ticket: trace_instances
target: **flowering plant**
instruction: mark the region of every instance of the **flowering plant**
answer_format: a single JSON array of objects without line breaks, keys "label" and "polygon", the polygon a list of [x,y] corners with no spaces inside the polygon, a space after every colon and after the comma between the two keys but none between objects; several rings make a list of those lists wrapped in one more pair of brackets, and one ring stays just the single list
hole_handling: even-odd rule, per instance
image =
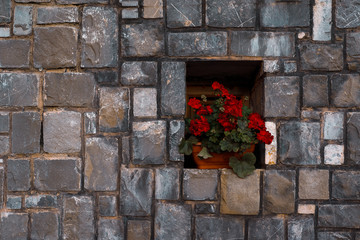
[{"label": "flowering plant", "polygon": [[[192,145],[201,142],[202,149],[197,156],[203,159],[212,157],[211,153],[231,152],[242,153],[251,147],[251,145],[261,142],[268,144],[272,143],[273,137],[266,129],[264,121],[258,113],[252,113],[252,111],[233,95],[229,94],[228,90],[218,82],[213,82],[212,87],[217,98],[212,105],[207,105],[207,97],[202,95],[200,100],[195,98],[191,98],[188,103],[191,108],[195,110],[195,119],[186,119],[186,136],[181,142],[179,146],[179,152],[188,155],[192,154]],[[256,156],[252,153],[245,153],[240,159],[233,157],[230,158],[229,164],[237,175],[242,178],[251,174],[255,169]]]}]

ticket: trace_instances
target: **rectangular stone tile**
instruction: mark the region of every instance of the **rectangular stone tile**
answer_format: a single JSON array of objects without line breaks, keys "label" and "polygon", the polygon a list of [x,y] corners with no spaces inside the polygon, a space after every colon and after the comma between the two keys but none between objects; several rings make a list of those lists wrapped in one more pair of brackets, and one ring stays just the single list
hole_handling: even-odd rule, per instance
[{"label": "rectangular stone tile", "polygon": [[30,195],[25,197],[25,207],[28,208],[54,208],[58,207],[57,196],[55,195]]},{"label": "rectangular stone tile", "polygon": [[139,1],[137,0],[119,0],[120,4],[124,7],[138,7],[139,5]]},{"label": "rectangular stone tile", "polygon": [[105,4],[109,2],[109,0],[56,0],[56,3],[59,4],[93,4],[91,3],[95,4],[99,3],[100,4]]},{"label": "rectangular stone tile", "polygon": [[134,88],[133,105],[133,113],[135,117],[156,117],[157,115],[157,90],[154,88]]},{"label": "rectangular stone tile", "polygon": [[184,1],[172,0],[167,0],[167,6],[166,10],[167,14],[167,27],[171,28],[190,27],[196,27],[201,26],[202,22],[202,0],[188,0]]},{"label": "rectangular stone tile", "polygon": [[0,239],[3,240],[15,239],[18,240],[25,240],[29,238],[27,238],[28,232],[28,221],[29,217],[27,213],[20,213],[2,212],[0,215],[0,233],[1,231]]},{"label": "rectangular stone tile", "polygon": [[26,191],[30,189],[30,160],[24,159],[8,159],[7,162],[7,189],[10,191]]},{"label": "rectangular stone tile", "polygon": [[0,136],[0,155],[7,155],[10,151],[10,140],[9,136]]},{"label": "rectangular stone tile", "polygon": [[116,196],[110,196],[103,195],[99,196],[99,212],[100,216],[111,216],[113,217],[117,215],[117,200]]},{"label": "rectangular stone tile", "polygon": [[57,213],[49,212],[38,212],[36,213],[32,213],[31,216],[31,236],[30,234],[31,239],[58,239],[59,225],[59,217]]},{"label": "rectangular stone tile", "polygon": [[4,193],[5,179],[5,175],[4,171],[5,173],[3,166],[0,166],[0,209],[4,208],[3,207],[4,199]]},{"label": "rectangular stone tile", "polygon": [[106,240],[110,239],[123,240],[125,239],[124,235],[125,233],[123,220],[122,218],[114,219],[108,219],[100,218],[98,225],[98,234],[99,232],[98,239],[101,240]]},{"label": "rectangular stone tile", "polygon": [[184,169],[183,182],[183,198],[187,200],[217,200],[218,176],[218,171],[213,169],[212,170],[202,169]]},{"label": "rectangular stone tile", "polygon": [[324,75],[305,75],[303,78],[303,105],[307,107],[327,107],[329,104],[328,83],[328,76]]},{"label": "rectangular stone tile", "polygon": [[130,136],[124,136],[123,138],[122,136],[121,143],[122,148],[121,157],[121,164],[129,164],[130,162],[130,147],[131,149],[130,140]]},{"label": "rectangular stone tile", "polygon": [[30,59],[30,40],[20,39],[13,39],[9,40],[0,40],[0,48],[2,52],[1,51],[0,58],[0,68],[27,68],[29,67]]},{"label": "rectangular stone tile", "polygon": [[341,140],[343,139],[343,135],[344,113],[342,112],[325,112],[324,115],[324,124],[323,129],[324,139],[327,140]]},{"label": "rectangular stone tile", "polygon": [[310,214],[314,215],[315,214],[316,206],[315,204],[298,204],[298,214]]},{"label": "rectangular stone tile", "polygon": [[199,204],[195,204],[195,206],[194,210],[196,214],[216,214],[218,211],[218,206],[217,204],[205,203],[197,203]]},{"label": "rectangular stone tile", "polygon": [[120,80],[123,85],[129,85],[150,86],[155,86],[155,85],[157,81],[157,62],[143,61],[137,61],[135,62],[124,62],[121,67],[121,78]]},{"label": "rectangular stone tile", "polygon": [[320,205],[318,212],[318,227],[325,227],[348,228],[360,228],[360,205],[348,204],[350,205]]},{"label": "rectangular stone tile", "polygon": [[353,60],[358,61],[360,61],[360,32],[348,32],[346,36],[346,46],[347,60],[349,61]]},{"label": "rectangular stone tile", "polygon": [[[338,239],[345,240],[352,240],[352,234],[349,232],[318,232],[317,237],[318,235],[318,239],[335,240],[340,240]],[[357,238],[356,240],[358,240]]]},{"label": "rectangular stone tile", "polygon": [[333,105],[337,107],[356,107],[360,105],[360,74],[335,74],[331,76],[331,93],[330,98]]},{"label": "rectangular stone tile", "polygon": [[11,22],[11,14],[12,16],[11,9],[11,0],[4,0],[1,2],[0,15],[0,23],[7,23]]},{"label": "rectangular stone tile", "polygon": [[139,13],[137,8],[126,8],[122,9],[121,13],[122,19],[135,19],[139,18]]},{"label": "rectangular stone tile", "polygon": [[8,27],[0,27],[0,37],[10,37],[10,28]]},{"label": "rectangular stone tile", "polygon": [[13,31],[14,35],[21,36],[23,36],[30,35],[32,31],[32,20],[33,16],[32,15],[33,11],[33,7],[29,6],[21,6],[17,5],[15,8],[14,13],[14,20]]},{"label": "rectangular stone tile", "polygon": [[151,236],[151,222],[147,220],[129,220],[128,222],[127,235],[127,239],[130,240],[150,240]]},{"label": "rectangular stone tile", "polygon": [[[9,132],[10,128],[10,122],[9,113],[3,112],[1,112],[0,115],[0,131],[1,133],[5,133]],[[1,76],[0,74],[0,78],[1,80]]]},{"label": "rectangular stone tile", "polygon": [[162,18],[163,16],[163,0],[143,0],[143,17],[147,19]]},{"label": "rectangular stone tile", "polygon": [[299,174],[299,198],[302,199],[322,199],[324,200],[329,199],[329,171],[327,170],[315,169],[300,169]]},{"label": "rectangular stone tile", "polygon": [[249,220],[248,226],[248,239],[251,240],[263,240],[267,239],[270,235],[272,240],[279,240],[286,239],[285,236],[285,228],[284,219],[280,217],[263,217],[261,218],[253,218]]},{"label": "rectangular stone tile", "polygon": [[245,231],[245,222],[243,218],[237,217],[233,217],[229,218],[221,217],[198,216],[195,220],[195,235],[196,239],[244,239]]},{"label": "rectangular stone tile", "polygon": [[328,165],[340,165],[344,164],[344,145],[333,144],[329,144],[324,147],[324,163]]},{"label": "rectangular stone tile", "polygon": [[96,82],[100,84],[105,84],[118,85],[119,81],[118,71],[106,70],[99,70],[97,68],[95,72],[93,72],[95,77]]},{"label": "rectangular stone tile", "polygon": [[185,128],[185,122],[181,120],[172,120],[174,121],[170,121],[170,126],[169,135],[170,133],[169,142],[169,153],[170,161],[184,161],[184,155],[179,153],[179,145],[181,141],[181,140],[184,136]]},{"label": "rectangular stone tile", "polygon": [[360,12],[360,7],[357,0],[336,0],[335,17],[336,27],[341,28],[354,28],[360,26],[360,18],[358,17]]},{"label": "rectangular stone tile", "polygon": [[348,153],[347,157],[350,159],[347,159],[350,163],[355,164],[360,164],[360,149],[359,147],[360,137],[358,133],[360,132],[360,113],[357,112],[347,113],[347,149]]},{"label": "rectangular stone tile", "polygon": [[84,114],[84,124],[85,134],[96,134],[97,130],[97,120],[96,113],[94,112],[87,112],[85,113]]},{"label": "rectangular stone tile", "polygon": [[78,23],[79,21],[79,15],[78,8],[76,7],[39,7],[37,10],[37,24],[43,24],[64,23]]},{"label": "rectangular stone tile", "polygon": [[161,169],[156,169],[155,176],[155,199],[170,200],[178,200],[180,196],[180,170],[176,168],[163,168]]},{"label": "rectangular stone tile", "polygon": [[276,164],[277,160],[277,133],[276,124],[277,123],[273,122],[266,121],[265,124],[267,131],[269,131],[274,138],[271,144],[266,144],[265,147],[265,164],[270,165]]},{"label": "rectangular stone tile", "polygon": [[[11,209],[21,209],[22,205],[22,197],[20,196],[11,195],[7,195],[6,204],[6,208]],[[1,198],[1,202],[2,200],[2,196],[0,196]],[[1,209],[2,207],[2,206],[0,207]],[[2,202],[1,203],[2,205]]]},{"label": "rectangular stone tile", "polygon": [[293,217],[288,220],[288,239],[291,240],[315,240],[315,231],[314,220],[312,216],[307,217],[297,216],[298,217]]},{"label": "rectangular stone tile", "polygon": [[330,1],[324,0],[316,0],[314,5],[313,8],[313,40],[318,41],[329,41],[331,40],[332,10],[332,4]]},{"label": "rectangular stone tile", "polygon": [[332,177],[332,198],[338,199],[341,200],[359,200],[360,198],[360,171],[345,171],[337,170],[339,171],[334,171]]}]

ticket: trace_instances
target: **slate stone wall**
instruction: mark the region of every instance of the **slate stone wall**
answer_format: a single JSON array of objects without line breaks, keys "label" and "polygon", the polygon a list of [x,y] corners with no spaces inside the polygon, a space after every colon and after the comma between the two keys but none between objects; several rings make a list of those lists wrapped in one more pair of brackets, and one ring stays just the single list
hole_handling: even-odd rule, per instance
[{"label": "slate stone wall", "polygon": [[[118,239],[139,240],[158,239],[168,240],[205,239],[339,239],[360,240],[360,4],[355,0],[185,0],[2,0],[0,4],[0,239]],[[177,152],[177,146],[184,133],[186,63],[192,60],[263,60],[264,114],[266,125],[275,137],[274,142],[265,147],[266,169],[259,170],[245,179],[239,179],[229,170],[200,170],[183,168],[184,157]]]}]

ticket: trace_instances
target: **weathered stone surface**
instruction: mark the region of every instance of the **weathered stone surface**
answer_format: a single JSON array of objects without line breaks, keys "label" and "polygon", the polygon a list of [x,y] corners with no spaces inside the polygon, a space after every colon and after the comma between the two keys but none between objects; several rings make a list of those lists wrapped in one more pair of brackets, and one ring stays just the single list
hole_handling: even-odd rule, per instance
[{"label": "weathered stone surface", "polygon": [[97,130],[97,122],[96,113],[94,112],[87,112],[85,113],[84,114],[84,124],[85,134],[96,134]]},{"label": "weathered stone surface", "polygon": [[360,147],[359,149],[360,136],[359,131],[360,133],[360,113],[348,113],[347,118],[347,145],[348,157],[349,157],[348,161],[355,164],[360,164]]},{"label": "weathered stone surface", "polygon": [[305,122],[289,121],[280,125],[280,131],[279,150],[278,152],[280,161],[284,164],[307,165],[316,165],[321,163],[320,150],[320,124],[317,122]]},{"label": "weathered stone surface", "polygon": [[191,0],[183,1],[171,0],[167,0],[167,27],[171,28],[186,27],[196,27],[201,26],[202,22],[202,0]]},{"label": "weathered stone surface", "polygon": [[[9,132],[10,126],[10,124],[9,113],[5,113],[3,112],[1,113],[0,114],[0,133],[5,133]],[[1,76],[0,74],[0,78],[1,80]],[[3,106],[1,103],[0,104]],[[0,85],[1,87],[1,83]]]},{"label": "weathered stone surface", "polygon": [[356,200],[360,199],[360,172],[358,171],[343,171],[339,170],[334,172],[332,176],[332,197],[336,199],[343,200]]},{"label": "weathered stone surface", "polygon": [[64,106],[87,107],[92,107],[94,104],[94,100],[96,88],[95,80],[93,75],[89,73],[45,73],[44,100],[44,106]]},{"label": "weathered stone surface", "polygon": [[38,212],[36,213],[32,213],[31,216],[31,239],[58,239],[59,225],[58,219],[59,219],[58,215],[57,213],[49,212]]},{"label": "weathered stone surface", "polygon": [[94,212],[93,201],[92,197],[86,196],[65,196],[64,198],[63,207],[64,209],[62,213],[63,225],[63,239],[93,239],[95,234],[94,225]]},{"label": "weathered stone surface", "polygon": [[27,213],[19,213],[3,212],[1,213],[0,222],[0,233],[1,231],[0,239],[3,240],[15,239],[18,240],[25,240],[27,239],[28,229],[27,225],[28,221],[28,217],[29,218]]},{"label": "weathered stone surface", "polygon": [[0,27],[0,37],[10,37],[10,28],[8,27]]},{"label": "weathered stone surface", "polygon": [[316,0],[314,5],[313,8],[313,40],[318,41],[330,41],[331,39],[331,32],[332,10],[332,4],[330,1],[324,0]]},{"label": "weathered stone surface", "polygon": [[270,143],[272,144],[266,144],[265,147],[265,164],[268,165],[273,165],[277,163],[277,130],[276,123],[274,122],[265,121],[265,126],[268,132],[270,132],[273,137],[274,137],[272,142]]},{"label": "weathered stone surface", "polygon": [[287,2],[275,0],[265,0],[260,6],[260,23],[262,27],[305,27],[310,25],[310,0],[296,1],[291,1]]},{"label": "weathered stone surface", "polygon": [[116,219],[106,219],[100,218],[98,228],[99,235],[98,238],[100,240],[110,240],[108,239],[124,240],[124,224],[122,218]]},{"label": "weathered stone surface", "polygon": [[360,228],[360,205],[348,204],[350,205],[320,205],[318,212],[318,227],[322,227],[353,228]]},{"label": "weathered stone surface", "polygon": [[0,13],[0,23],[7,23],[11,22],[11,0],[3,0],[1,4]]},{"label": "weathered stone surface", "polygon": [[299,116],[300,100],[300,81],[299,77],[293,76],[287,77],[266,77],[264,89],[265,93],[265,117],[295,117]]},{"label": "weathered stone surface", "polygon": [[243,179],[240,178],[230,170],[223,169],[221,173],[221,191],[220,212],[223,214],[230,214],[253,215],[257,215],[259,211],[260,203],[260,171],[256,170],[253,174]]},{"label": "weathered stone surface", "polygon": [[35,180],[34,182],[35,188],[41,191],[80,191],[81,171],[81,158],[61,158],[63,159],[55,158],[50,159],[34,159],[34,170]]},{"label": "weathered stone surface", "polygon": [[39,24],[64,23],[78,23],[79,21],[79,13],[78,8],[74,7],[39,7],[37,10],[37,16],[36,23]]},{"label": "weathered stone surface", "polygon": [[360,74],[336,74],[331,77],[331,99],[333,104],[337,107],[356,107],[360,105]]},{"label": "weathered stone surface", "polygon": [[43,131],[44,145],[44,151],[50,153],[60,153],[79,152],[81,149],[81,113],[70,111],[53,111],[49,112],[45,112],[44,115]]},{"label": "weathered stone surface", "polygon": [[166,240],[170,239],[175,240],[191,240],[191,205],[181,205],[169,203],[159,203],[156,205],[155,216],[155,227],[154,231],[155,239],[162,240]]},{"label": "weathered stone surface", "polygon": [[241,0],[237,1],[227,0],[207,0],[206,3],[206,25],[214,27],[255,27],[256,17],[256,2],[249,0]]},{"label": "weathered stone surface", "polygon": [[280,70],[279,60],[264,60],[263,64],[264,70],[264,72],[271,73],[279,72]]},{"label": "weathered stone surface", "polygon": [[360,32],[348,32],[346,36],[346,46],[347,60],[349,61],[351,60],[360,61]]},{"label": "weathered stone surface", "polygon": [[175,168],[163,168],[161,169],[156,169],[155,176],[155,199],[170,200],[177,200],[179,199],[180,185],[180,173],[179,169]]},{"label": "weathered stone surface", "polygon": [[351,240],[352,238],[351,233],[349,232],[318,232],[317,236],[318,238],[318,239],[335,240]]},{"label": "weathered stone surface", "polygon": [[330,165],[342,165],[344,162],[344,145],[330,144],[329,144],[324,147],[324,163]]},{"label": "weathered stone surface", "polygon": [[36,195],[32,196],[26,196],[25,201],[25,207],[28,208],[54,208],[58,206],[57,200],[57,196],[55,195]]},{"label": "weathered stone surface", "polygon": [[316,206],[315,204],[298,204],[298,214],[313,214],[313,215],[315,214]]},{"label": "weathered stone surface", "polygon": [[169,134],[170,132],[169,147],[169,153],[170,161],[184,161],[184,155],[179,153],[179,145],[181,140],[184,136],[185,128],[185,122],[181,120],[172,120],[174,121],[170,121],[170,127]]},{"label": "weathered stone surface", "polygon": [[4,167],[2,166],[0,166],[0,209],[4,208],[3,207],[4,200],[4,196],[5,180],[5,174]]},{"label": "weathered stone surface", "polygon": [[300,169],[299,174],[299,198],[302,199],[329,199],[329,171],[327,170],[315,169]]},{"label": "weathered stone surface", "polygon": [[214,31],[210,32],[192,32],[170,33],[168,35],[168,52],[170,56],[225,56],[227,52],[227,36],[226,32]]},{"label": "weathered stone surface", "polygon": [[114,8],[106,7],[85,7],[83,11],[82,24],[82,43],[81,66],[86,68],[95,67],[117,67],[118,55],[118,21],[117,12]]},{"label": "weathered stone surface", "polygon": [[126,131],[128,130],[129,118],[129,89],[125,88],[113,87],[101,87],[100,90],[100,99],[99,120],[100,132],[113,132]]},{"label": "weathered stone surface", "polygon": [[86,3],[84,4],[91,3],[107,3],[110,1],[108,0],[56,0],[57,4],[82,4]]},{"label": "weathered stone surface", "polygon": [[[161,55],[164,51],[164,36],[163,23],[159,21],[152,21],[150,22],[145,22],[142,24],[123,24],[121,34],[121,50],[122,56],[128,57],[133,56],[150,56]],[[146,41],[143,40],[146,39]]]},{"label": "weathered stone surface", "polygon": [[96,69],[96,70],[94,73],[95,79],[97,83],[101,84],[105,84],[118,85],[119,81],[118,71],[104,70],[100,70]]},{"label": "weathered stone surface", "polygon": [[143,0],[143,17],[146,18],[152,19],[157,18],[162,18],[163,16],[163,0]]},{"label": "weathered stone surface", "polygon": [[137,216],[147,216],[151,215],[152,202],[153,190],[153,181],[154,175],[152,169],[128,168],[121,168],[120,201],[120,214],[124,215]]},{"label": "weathered stone surface", "polygon": [[275,32],[271,32],[243,31],[231,31],[231,55],[250,56],[271,56],[278,57],[276,56],[290,57],[295,55],[295,37],[293,33]]},{"label": "weathered stone surface", "polygon": [[8,154],[10,150],[9,145],[9,143],[10,141],[8,136],[0,136],[0,155],[4,155]]},{"label": "weathered stone surface", "polygon": [[21,6],[17,5],[15,8],[14,13],[14,20],[13,31],[14,35],[22,36],[29,35],[31,34],[32,30],[32,17],[33,7],[29,6]]},{"label": "weathered stone surface", "polygon": [[243,218],[235,217],[228,218],[220,217],[211,217],[205,216],[203,217],[196,217],[195,222],[195,235],[196,239],[244,239],[245,231],[245,222]]},{"label": "weathered stone surface", "polygon": [[215,214],[218,210],[218,205],[214,204],[202,203],[200,203],[195,205],[195,209],[194,209],[196,214]]},{"label": "weathered stone surface", "polygon": [[10,40],[1,40],[0,43],[1,54],[0,55],[0,68],[28,68],[29,66],[30,54],[30,40],[20,39],[12,39]]},{"label": "weathered stone surface", "polygon": [[185,98],[186,92],[185,94],[186,82],[186,66],[184,62],[163,62],[161,68],[161,109],[162,115],[185,115],[186,96]]},{"label": "weathered stone surface", "polygon": [[137,85],[144,86],[155,85],[157,81],[157,62],[152,62],[146,61],[148,62],[124,62],[121,67],[121,83],[124,85]]},{"label": "weathered stone surface", "polygon": [[166,156],[166,125],[165,121],[151,121],[147,122],[133,122],[133,139],[132,143],[133,151],[133,163],[142,165],[149,164],[163,164]]},{"label": "weathered stone surface", "polygon": [[127,233],[127,239],[130,240],[150,240],[151,236],[151,222],[146,220],[129,220],[127,224],[128,224]]},{"label": "weathered stone surface", "polygon": [[303,78],[303,105],[307,107],[325,107],[329,105],[328,88],[328,77],[325,75],[305,75]]},{"label": "weathered stone surface", "polygon": [[137,0],[119,0],[119,1],[122,5],[124,7],[138,7],[139,5],[139,1]]},{"label": "weathered stone surface", "polygon": [[[6,208],[11,209],[21,209],[22,201],[22,200],[21,196],[9,196],[8,194],[6,204]],[[0,197],[2,197],[1,195]]]},{"label": "weathered stone surface", "polygon": [[301,112],[301,118],[309,119],[320,120],[321,118],[321,113],[320,111],[308,110],[304,110],[302,111]]},{"label": "weathered stone surface", "polygon": [[125,8],[121,10],[122,14],[122,19],[137,19],[139,16],[138,9],[136,8]]},{"label": "weathered stone surface", "polygon": [[272,240],[281,240],[285,239],[285,232],[284,219],[280,217],[275,217],[271,218],[267,217],[269,218],[253,218],[249,220],[249,228],[248,239],[251,240],[266,240],[270,235]]},{"label": "weathered stone surface", "polygon": [[71,67],[75,67],[76,65],[77,39],[78,41],[78,30],[73,27],[67,27],[52,27],[34,28],[34,66],[37,68],[50,68]]},{"label": "weathered stone surface", "polygon": [[218,170],[189,169],[184,169],[183,184],[183,198],[187,200],[215,200],[217,197],[218,175]]},{"label": "weathered stone surface", "polygon": [[84,186],[87,190],[94,191],[113,191],[117,189],[118,175],[118,170],[119,166],[118,161],[118,139],[114,138],[94,137],[92,138],[87,138],[85,148],[85,167]]},{"label": "weathered stone surface", "polygon": [[358,16],[359,16],[360,12],[360,7],[358,4],[357,0],[336,0],[336,9],[335,13],[336,19],[336,26],[339,28],[352,28],[360,26],[360,20]]},{"label": "weathered stone surface", "polygon": [[116,196],[110,196],[102,195],[104,196],[99,196],[99,214],[102,216],[111,216],[113,217],[117,215],[117,205]]},{"label": "weathered stone surface", "polygon": [[52,0],[15,0],[15,2],[20,3],[47,3],[51,1]]},{"label": "weathered stone surface", "polygon": [[133,113],[135,117],[156,117],[157,115],[157,90],[154,88],[135,88],[134,90],[134,94]]},{"label": "weathered stone surface", "polygon": [[291,170],[266,170],[264,176],[264,209],[265,213],[275,213],[290,214],[295,211],[295,171]]},{"label": "weathered stone surface", "polygon": [[297,72],[297,63],[294,61],[285,61],[284,64],[284,72],[287,73],[292,73]]},{"label": "weathered stone surface", "polygon": [[343,46],[339,44],[318,44],[304,43],[299,46],[300,51],[301,63],[301,70],[318,71],[341,71],[343,68]]},{"label": "weathered stone surface", "polygon": [[344,113],[342,112],[325,112],[324,115],[324,125],[323,129],[324,139],[327,140],[342,140],[343,138],[343,131],[344,117]]},{"label": "weathered stone surface", "polygon": [[297,216],[299,217],[293,217],[289,220],[288,221],[288,239],[291,240],[315,240],[314,220],[312,216],[310,217],[301,217]]},{"label": "weathered stone surface", "polygon": [[130,147],[131,149],[130,141],[130,137],[128,136],[124,136],[121,141],[122,143],[122,156],[121,163],[124,164],[129,164],[130,160]]},{"label": "weathered stone surface", "polygon": [[21,159],[8,159],[7,162],[7,189],[10,191],[26,191],[30,189],[30,160]]}]

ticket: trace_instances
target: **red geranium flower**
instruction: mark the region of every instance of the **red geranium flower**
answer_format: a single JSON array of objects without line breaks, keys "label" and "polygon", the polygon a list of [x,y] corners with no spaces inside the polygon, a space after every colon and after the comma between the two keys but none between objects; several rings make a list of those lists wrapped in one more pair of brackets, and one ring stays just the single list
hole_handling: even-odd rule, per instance
[{"label": "red geranium flower", "polygon": [[253,113],[249,115],[249,119],[250,121],[248,125],[249,128],[260,130],[265,130],[265,123],[261,117],[258,113]]},{"label": "red geranium flower", "polygon": [[243,108],[242,100],[237,100],[235,96],[231,95],[230,94],[225,102],[224,107],[225,111],[223,112],[231,115],[235,117],[242,117],[242,106]]},{"label": "red geranium flower", "polygon": [[202,135],[200,134],[203,132],[208,132],[210,130],[210,126],[206,118],[202,116],[200,116],[200,119],[195,119],[191,120],[189,129],[192,134],[196,136]]},{"label": "red geranium flower", "polygon": [[195,109],[200,109],[198,108],[202,107],[201,101],[195,98],[191,98],[188,103],[188,105]]},{"label": "red geranium flower", "polygon": [[260,130],[259,134],[258,132],[257,135],[257,139],[264,142],[266,144],[271,144],[271,141],[272,143],[274,137],[271,134],[271,133],[265,130]]},{"label": "red geranium flower", "polygon": [[231,119],[227,114],[221,113],[219,115],[218,122],[223,126],[225,131],[230,131],[236,128],[236,121],[235,119]]},{"label": "red geranium flower", "polygon": [[213,112],[212,108],[210,106],[202,107],[204,106],[200,107],[198,111],[197,112],[198,115],[205,115],[212,114]]}]

